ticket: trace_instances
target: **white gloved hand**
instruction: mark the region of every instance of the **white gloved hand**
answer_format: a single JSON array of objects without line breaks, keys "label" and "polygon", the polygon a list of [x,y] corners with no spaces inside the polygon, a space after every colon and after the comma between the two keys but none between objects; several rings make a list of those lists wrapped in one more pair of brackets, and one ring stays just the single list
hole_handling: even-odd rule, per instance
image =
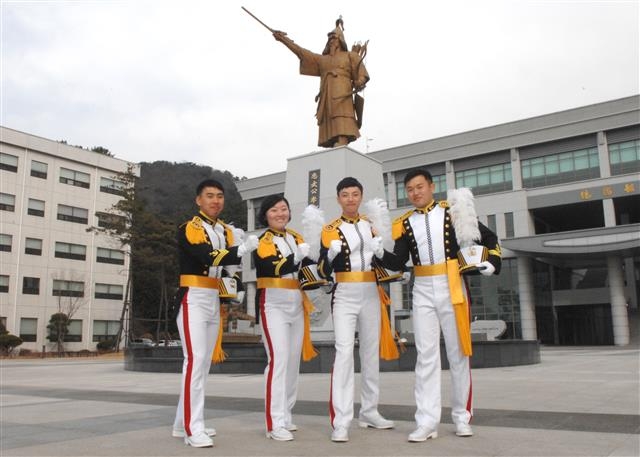
[{"label": "white gloved hand", "polygon": [[254,235],[250,235],[243,243],[238,246],[237,255],[239,257],[243,257],[247,253],[251,252],[257,248],[259,243],[258,237]]},{"label": "white gloved hand", "polygon": [[495,267],[488,261],[484,261],[482,262],[476,265],[476,266],[482,275],[489,276],[491,276],[495,271]]},{"label": "white gloved hand", "polygon": [[410,283],[411,278],[411,272],[407,271],[404,271],[402,275],[401,284],[405,285]]},{"label": "white gloved hand", "polygon": [[339,240],[331,240],[327,256],[329,261],[331,262],[342,250],[342,242]]},{"label": "white gloved hand", "polygon": [[236,298],[232,300],[237,303],[243,303],[244,298],[245,294],[245,291],[238,291],[236,295]]},{"label": "white gloved hand", "polygon": [[303,259],[309,255],[310,251],[310,245],[307,243],[301,243],[297,245],[297,246],[294,253],[294,263],[298,263]]},{"label": "white gloved hand", "polygon": [[372,238],[371,247],[374,254],[377,258],[382,258],[384,254],[383,241],[381,236],[376,236]]}]

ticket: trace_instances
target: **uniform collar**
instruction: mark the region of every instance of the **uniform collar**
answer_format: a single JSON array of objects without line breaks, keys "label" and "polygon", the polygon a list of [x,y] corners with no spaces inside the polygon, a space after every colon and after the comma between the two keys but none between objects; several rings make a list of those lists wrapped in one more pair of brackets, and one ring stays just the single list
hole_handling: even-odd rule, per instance
[{"label": "uniform collar", "polygon": [[436,205],[436,201],[432,199],[431,203],[430,203],[423,208],[416,208],[413,210],[417,213],[421,214],[425,214],[431,211]]},{"label": "uniform collar", "polygon": [[341,220],[348,223],[354,224],[360,221],[360,217],[359,213],[355,218],[350,218],[344,215],[344,214],[342,215],[341,216]]},{"label": "uniform collar", "polygon": [[210,218],[205,214],[201,211],[200,210],[199,215],[204,221],[213,226],[218,222],[218,218],[214,220]]},{"label": "uniform collar", "polygon": [[274,235],[277,236],[281,237],[285,237],[286,235],[286,231],[280,231],[270,228],[268,228],[267,231],[268,231]]}]

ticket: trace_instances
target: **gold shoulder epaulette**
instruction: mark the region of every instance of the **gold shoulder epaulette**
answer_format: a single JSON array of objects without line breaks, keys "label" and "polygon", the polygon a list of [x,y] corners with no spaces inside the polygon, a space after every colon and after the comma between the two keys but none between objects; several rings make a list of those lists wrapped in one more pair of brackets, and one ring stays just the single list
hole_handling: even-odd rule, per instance
[{"label": "gold shoulder epaulette", "polygon": [[371,222],[370,218],[366,215],[360,215],[359,218],[368,222]]},{"label": "gold shoulder epaulette", "polygon": [[260,237],[259,244],[257,249],[257,253],[259,257],[264,258],[271,256],[277,255],[275,243],[273,241],[273,233],[267,231]]},{"label": "gold shoulder epaulette", "polygon": [[339,239],[339,235],[337,229],[341,225],[342,221],[339,217],[323,227],[321,237],[321,241],[323,246],[328,248],[331,241]]},{"label": "gold shoulder epaulette", "polygon": [[323,231],[332,231],[338,228],[339,224],[340,226],[342,222],[342,219],[341,218],[337,218],[329,223],[329,224],[323,226]]},{"label": "gold shoulder epaulette", "polygon": [[396,240],[401,237],[404,232],[404,221],[411,216],[414,210],[410,210],[405,213],[392,221],[392,240]]},{"label": "gold shoulder epaulette", "polygon": [[203,222],[201,218],[195,215],[190,221],[186,223],[185,233],[187,241],[191,244],[202,244],[207,242],[206,232],[203,226]]},{"label": "gold shoulder epaulette", "polygon": [[448,208],[449,206],[449,205],[448,201],[444,200],[442,200],[438,202],[438,205],[443,208]]},{"label": "gold shoulder epaulette", "polygon": [[303,239],[302,235],[294,230],[287,228],[286,231],[287,232],[291,234],[295,239],[297,244],[304,243],[304,239]]}]

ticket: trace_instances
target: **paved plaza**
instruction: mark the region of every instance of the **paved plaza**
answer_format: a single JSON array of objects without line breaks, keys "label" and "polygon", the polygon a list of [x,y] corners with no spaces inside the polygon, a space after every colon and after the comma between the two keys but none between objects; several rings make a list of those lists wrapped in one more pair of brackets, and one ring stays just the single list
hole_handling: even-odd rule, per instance
[{"label": "paved plaza", "polygon": [[123,360],[117,358],[10,360],[1,360],[1,456],[357,456],[640,456],[639,347],[542,348],[540,365],[479,369],[473,370],[474,418],[472,423],[475,434],[472,438],[456,438],[449,414],[449,372],[443,372],[443,419],[437,439],[421,443],[407,443],[407,436],[414,428],[413,372],[381,373],[380,412],[397,423],[394,430],[358,429],[356,420],[351,426],[349,443],[331,443],[328,413],[329,374],[303,374],[300,379],[299,400],[294,411],[294,421],[299,427],[293,442],[277,442],[264,438],[263,379],[261,375],[212,375],[208,377],[206,411],[207,424],[216,427],[218,434],[213,448],[194,450],[170,435],[180,381],[180,374],[123,371]]}]

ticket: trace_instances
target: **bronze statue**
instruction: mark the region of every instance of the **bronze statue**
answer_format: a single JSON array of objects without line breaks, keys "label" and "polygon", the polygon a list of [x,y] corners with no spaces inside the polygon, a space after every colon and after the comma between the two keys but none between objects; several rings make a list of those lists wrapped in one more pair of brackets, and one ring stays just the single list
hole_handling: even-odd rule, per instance
[{"label": "bronze statue", "polygon": [[370,79],[363,62],[367,49],[367,44],[357,44],[349,51],[343,34],[344,26],[341,18],[337,20],[335,29],[328,33],[328,39],[322,54],[316,54],[296,44],[284,32],[271,29],[243,7],[243,9],[272,32],[275,39],[282,43],[300,59],[300,74],[320,77],[320,90],[316,97],[317,107],[316,116],[319,129],[318,146],[330,148],[345,145],[359,138],[364,100],[358,93],[363,90]]}]

